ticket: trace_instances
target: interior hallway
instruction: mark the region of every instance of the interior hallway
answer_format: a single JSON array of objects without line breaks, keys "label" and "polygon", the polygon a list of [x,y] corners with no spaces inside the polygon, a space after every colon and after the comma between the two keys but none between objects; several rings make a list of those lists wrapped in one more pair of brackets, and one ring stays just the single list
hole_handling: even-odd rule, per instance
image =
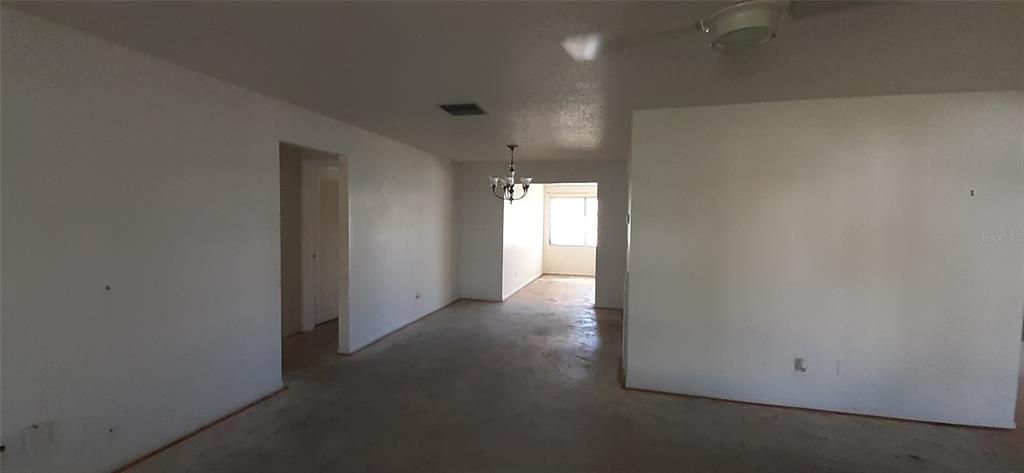
[{"label": "interior hallway", "polygon": [[[328,342],[336,324],[324,324],[314,332],[286,339],[286,381],[290,389],[165,451],[131,470],[142,472],[188,471],[201,472],[281,471],[560,472],[611,472],[706,471],[763,472],[766,464],[775,471],[806,472],[1019,471],[1024,463],[1024,437],[1018,432],[975,429],[750,405],[622,389],[617,379],[622,331],[620,311],[593,310],[593,279],[544,276],[503,303],[460,301],[351,356],[334,355]],[[320,350],[318,355],[302,352],[304,340]]]},{"label": "interior hallway", "polygon": [[294,373],[328,362],[337,353],[338,343],[338,318],[317,325],[312,332],[296,334],[282,338],[282,371],[286,379]]}]

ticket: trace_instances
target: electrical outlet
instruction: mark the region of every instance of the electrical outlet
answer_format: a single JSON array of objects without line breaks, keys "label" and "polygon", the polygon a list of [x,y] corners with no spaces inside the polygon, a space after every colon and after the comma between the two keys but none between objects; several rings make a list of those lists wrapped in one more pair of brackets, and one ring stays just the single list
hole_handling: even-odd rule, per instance
[{"label": "electrical outlet", "polygon": [[794,370],[800,372],[807,372],[806,360],[803,358],[794,358]]},{"label": "electrical outlet", "polygon": [[41,450],[52,444],[52,422],[41,422],[21,429],[21,430],[3,439],[4,452],[16,454],[27,453]]}]

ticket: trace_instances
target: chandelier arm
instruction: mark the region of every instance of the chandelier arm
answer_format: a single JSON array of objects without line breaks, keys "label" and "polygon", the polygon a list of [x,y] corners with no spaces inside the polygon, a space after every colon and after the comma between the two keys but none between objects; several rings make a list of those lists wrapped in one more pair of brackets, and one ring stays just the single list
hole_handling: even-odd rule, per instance
[{"label": "chandelier arm", "polygon": [[505,196],[501,194],[499,194],[496,186],[492,186],[492,194],[497,198],[501,200],[505,200]]},{"label": "chandelier arm", "polygon": [[528,187],[527,189],[523,189],[523,190],[522,194],[518,197],[514,197],[513,200],[520,200],[524,198],[525,198],[528,192]]}]

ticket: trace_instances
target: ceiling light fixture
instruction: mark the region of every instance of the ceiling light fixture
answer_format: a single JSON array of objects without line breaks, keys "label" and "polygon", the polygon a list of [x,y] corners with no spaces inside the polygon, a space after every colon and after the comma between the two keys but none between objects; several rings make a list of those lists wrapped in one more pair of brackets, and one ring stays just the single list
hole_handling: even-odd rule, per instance
[{"label": "ceiling light fixture", "polygon": [[728,53],[744,51],[763,45],[773,39],[776,35],[781,17],[788,3],[768,0],[751,0],[737,3],[718,12],[712,16],[699,22],[698,27],[706,36],[711,47],[719,51]]},{"label": "ceiling light fixture", "polygon": [[516,193],[515,185],[516,183],[514,163],[514,152],[518,146],[514,144],[508,144],[507,147],[510,151],[510,164],[508,170],[508,175],[504,177],[489,177],[492,193],[496,198],[510,202],[524,198],[527,194],[533,178],[527,177],[520,178],[521,193]]}]

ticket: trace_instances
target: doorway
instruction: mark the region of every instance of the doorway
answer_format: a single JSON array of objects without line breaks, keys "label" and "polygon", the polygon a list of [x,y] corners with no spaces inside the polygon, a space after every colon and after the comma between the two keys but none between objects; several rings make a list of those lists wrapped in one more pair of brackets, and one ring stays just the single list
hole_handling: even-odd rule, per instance
[{"label": "doorway", "polygon": [[538,280],[550,291],[562,289],[578,298],[587,297],[592,307],[596,272],[596,250],[598,242],[598,183],[546,183],[533,185],[525,198],[514,202],[504,202],[503,229],[502,299],[506,300],[522,289]]},{"label": "doorway", "polygon": [[582,184],[549,184],[544,187],[545,204],[544,227],[544,274],[550,275],[595,277],[598,219],[597,183],[584,183]]},{"label": "doorway", "polygon": [[297,370],[317,363],[323,357],[340,350],[347,324],[348,274],[348,196],[347,162],[339,155],[281,142],[279,149],[280,183],[281,304],[282,363],[285,372]]}]

